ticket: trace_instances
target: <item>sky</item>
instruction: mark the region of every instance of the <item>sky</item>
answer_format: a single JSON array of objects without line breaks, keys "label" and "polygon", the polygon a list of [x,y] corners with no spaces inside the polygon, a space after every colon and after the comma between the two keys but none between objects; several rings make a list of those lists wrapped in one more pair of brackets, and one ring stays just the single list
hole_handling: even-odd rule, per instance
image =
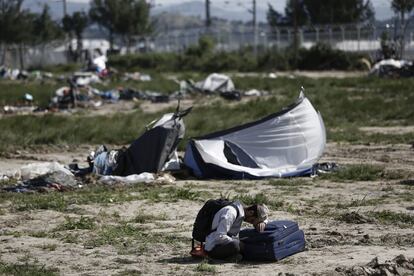
[{"label": "sky", "polygon": [[[250,8],[252,0],[210,0],[212,6],[220,7],[224,8],[227,7],[233,9],[241,9],[239,10]],[[376,15],[377,19],[383,19],[390,18],[393,14],[390,7],[391,0],[371,0],[372,3],[376,11]],[[268,2],[276,9],[283,12],[286,0],[256,0],[257,6],[261,8],[267,9]],[[187,2],[195,0],[152,0],[156,5],[165,6],[172,4],[178,4]],[[67,2],[78,3],[87,3],[91,0],[67,0]],[[50,0],[50,2],[56,3],[62,0]],[[25,0],[28,2],[32,1],[34,2],[37,0]],[[242,5],[238,5],[238,3],[242,3]],[[204,0],[197,0],[202,1]]]}]

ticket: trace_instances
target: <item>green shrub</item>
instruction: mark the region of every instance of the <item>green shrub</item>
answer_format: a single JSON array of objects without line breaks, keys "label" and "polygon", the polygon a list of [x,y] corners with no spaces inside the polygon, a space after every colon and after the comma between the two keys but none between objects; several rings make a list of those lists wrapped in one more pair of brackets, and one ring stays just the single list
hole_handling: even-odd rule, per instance
[{"label": "green shrub", "polygon": [[318,43],[310,48],[309,50],[303,48],[299,49],[298,54],[297,69],[308,70],[332,70],[330,69],[345,70],[354,69],[358,67],[358,60],[362,57],[359,55],[331,48],[328,44]]},{"label": "green shrub", "polygon": [[294,69],[317,70],[328,70],[333,69],[344,70],[359,69],[360,64],[359,60],[362,56],[358,54],[350,53],[335,49],[325,44],[317,44],[309,49],[300,48],[297,54],[297,59],[295,59],[294,52],[289,48],[285,50],[269,49],[260,48],[257,57],[254,55],[252,47],[245,47],[233,52],[214,51],[214,43],[210,38],[202,37],[197,45],[193,45],[188,48],[181,54],[173,53],[147,53],[133,54],[121,56],[110,56],[109,65],[126,71],[144,69],[174,71],[189,71],[210,72],[233,71],[245,71],[283,70]]}]

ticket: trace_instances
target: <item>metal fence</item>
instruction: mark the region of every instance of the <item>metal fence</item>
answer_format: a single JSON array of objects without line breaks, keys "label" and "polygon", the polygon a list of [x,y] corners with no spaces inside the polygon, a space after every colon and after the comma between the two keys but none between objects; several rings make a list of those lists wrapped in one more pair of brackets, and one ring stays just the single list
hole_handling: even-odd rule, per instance
[{"label": "metal fence", "polygon": [[[210,31],[206,32],[205,29],[196,29],[176,30],[167,32],[163,32],[152,38],[147,43],[149,48],[157,52],[180,52],[192,45],[197,44],[200,37],[207,34],[214,39],[218,50],[229,51],[236,50],[247,46],[263,48],[270,48],[283,49],[292,45],[294,40],[294,32],[293,28],[280,28],[272,30],[266,27],[258,28],[256,32],[251,28],[241,28],[237,30],[229,30],[225,28]],[[319,42],[327,43],[333,48],[345,51],[367,53],[374,56],[381,48],[381,35],[385,33],[391,39],[397,39],[398,30],[385,26],[380,27],[376,26],[344,25],[336,25],[334,26],[315,26],[298,29],[298,40],[301,47],[309,48]],[[406,30],[405,41],[405,53],[404,58],[414,58],[414,44],[413,40],[414,28],[410,28]]]},{"label": "metal fence", "polygon": [[[132,47],[132,52],[182,52],[189,47],[197,44],[200,38],[207,34],[213,38],[216,43],[216,49],[222,51],[233,51],[247,47],[263,49],[284,49],[293,45],[295,31],[291,28],[280,28],[271,30],[263,25],[257,28],[255,33],[253,28],[243,24],[239,26],[225,25],[211,27],[207,32],[204,28],[181,29],[159,32],[155,35],[141,39]],[[333,48],[345,51],[366,53],[375,58],[381,47],[381,36],[386,33],[389,38],[398,40],[397,34],[398,30],[388,26],[334,25],[336,26],[315,26],[298,29],[298,40],[301,47],[309,48],[319,42],[327,43]],[[26,68],[32,66],[60,64],[68,62],[66,51],[68,42],[63,42],[59,45],[50,45],[45,48],[29,48],[25,51],[24,62]],[[105,39],[85,36],[83,43],[85,49],[90,51],[100,47],[104,53],[110,45]],[[414,26],[407,29],[404,42],[405,46],[404,59],[414,59]],[[8,51],[6,62],[9,67],[20,67],[20,57],[16,49]],[[126,53],[125,48],[119,40],[118,47],[121,53]],[[0,57],[4,56],[0,48]]]}]

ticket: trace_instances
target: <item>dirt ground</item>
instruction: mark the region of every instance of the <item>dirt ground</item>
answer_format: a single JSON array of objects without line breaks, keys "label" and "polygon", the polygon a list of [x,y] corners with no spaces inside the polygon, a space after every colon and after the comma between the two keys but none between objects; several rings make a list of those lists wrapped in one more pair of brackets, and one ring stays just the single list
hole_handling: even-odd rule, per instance
[{"label": "dirt ground", "polygon": [[[189,256],[192,225],[197,212],[204,202],[199,199],[179,199],[175,201],[152,201],[147,199],[105,204],[72,204],[69,209],[62,212],[51,210],[33,210],[17,211],[12,208],[15,203],[8,200],[0,203],[0,261],[9,264],[27,261],[57,268],[61,275],[194,275],[200,274],[247,275],[351,275],[343,272],[353,267],[365,265],[376,257],[381,264],[402,254],[407,258],[414,258],[414,245],[413,224],[396,223],[384,223],[368,218],[370,212],[388,211],[414,216],[414,185],[408,180],[404,186],[400,179],[367,181],[353,181],[337,182],[327,179],[302,178],[288,185],[268,180],[256,181],[214,181],[178,180],[173,184],[163,185],[190,189],[205,198],[223,195],[249,194],[253,195],[261,193],[273,200],[284,202],[282,206],[271,210],[271,218],[296,220],[305,233],[307,243],[305,251],[274,263],[219,262],[211,261],[203,266],[200,260],[194,260]],[[402,170],[402,179],[414,172],[414,150],[411,145],[357,145],[329,143],[321,161],[335,162],[340,165],[355,164],[382,165],[388,170]],[[170,243],[156,240],[150,241],[150,246],[145,246],[136,240],[124,238],[124,250],[115,244],[91,245],[87,243],[98,235],[100,227],[133,220],[139,212],[153,218],[142,222],[129,223],[130,225],[147,233],[167,235],[178,239]],[[44,161],[57,161],[63,164],[83,160],[92,146],[85,146],[80,148],[53,149],[46,153],[19,152],[0,158],[1,172],[10,171],[28,163]],[[98,228],[94,230],[75,229],[58,231],[60,225],[68,221],[67,217],[74,218],[89,217],[95,219]],[[61,236],[76,235],[77,241],[69,241]],[[405,275],[414,275],[413,269]],[[118,236],[125,235],[119,231]]]}]

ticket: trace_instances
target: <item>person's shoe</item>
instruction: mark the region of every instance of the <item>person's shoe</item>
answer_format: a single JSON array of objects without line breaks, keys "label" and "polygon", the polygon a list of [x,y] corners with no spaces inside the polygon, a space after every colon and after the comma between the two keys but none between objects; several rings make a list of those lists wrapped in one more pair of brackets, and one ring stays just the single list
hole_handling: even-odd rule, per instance
[{"label": "person's shoe", "polygon": [[207,253],[202,246],[197,246],[195,247],[191,250],[190,255],[197,258],[204,258],[208,257],[208,254]]}]

